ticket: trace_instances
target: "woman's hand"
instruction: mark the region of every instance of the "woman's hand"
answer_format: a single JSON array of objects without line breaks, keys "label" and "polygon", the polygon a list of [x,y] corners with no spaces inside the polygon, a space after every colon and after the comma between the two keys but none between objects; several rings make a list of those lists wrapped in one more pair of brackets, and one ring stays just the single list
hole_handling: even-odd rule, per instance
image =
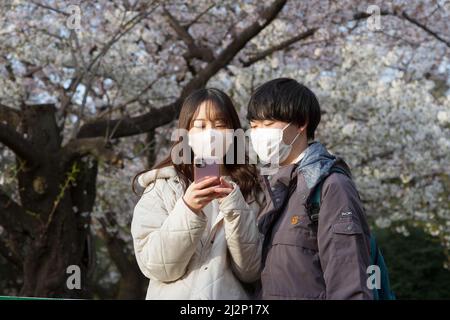
[{"label": "woman's hand", "polygon": [[183,198],[184,201],[189,208],[196,213],[199,214],[204,207],[208,204],[214,199],[218,197],[216,190],[220,185],[220,181],[218,177],[208,177],[198,182],[193,182],[187,189]]},{"label": "woman's hand", "polygon": [[222,177],[220,179],[220,185],[215,188],[215,192],[217,195],[217,197],[220,204],[224,198],[234,190],[233,185],[229,183]]}]

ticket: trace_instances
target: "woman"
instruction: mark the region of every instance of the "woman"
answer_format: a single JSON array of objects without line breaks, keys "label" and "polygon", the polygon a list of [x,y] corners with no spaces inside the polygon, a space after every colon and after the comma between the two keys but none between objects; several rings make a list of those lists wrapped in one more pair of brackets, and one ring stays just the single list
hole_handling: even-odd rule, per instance
[{"label": "woman", "polygon": [[[260,194],[257,173],[255,167],[248,164],[228,164],[226,160],[220,166],[221,177],[208,177],[200,181],[194,182],[193,171],[194,156],[201,156],[196,141],[189,141],[193,147],[187,163],[176,164],[170,155],[152,170],[138,174],[135,178],[145,190],[135,208],[131,228],[137,262],[144,275],[150,279],[147,295],[147,299],[243,299],[250,298],[241,282],[252,283],[260,277],[262,239],[256,224],[256,216],[259,210],[259,202],[255,200]],[[229,97],[218,89],[201,89],[190,95],[184,102],[180,111],[179,128],[189,130],[189,137],[201,136],[204,131],[224,132],[228,129],[240,129],[241,125],[235,109]],[[236,145],[232,142],[229,148],[233,147],[236,155]],[[171,148],[182,142],[180,138]]]}]

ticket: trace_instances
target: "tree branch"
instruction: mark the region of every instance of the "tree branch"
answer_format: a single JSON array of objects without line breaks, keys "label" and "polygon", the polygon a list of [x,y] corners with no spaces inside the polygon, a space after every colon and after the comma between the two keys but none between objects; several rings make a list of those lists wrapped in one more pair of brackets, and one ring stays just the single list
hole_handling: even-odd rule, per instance
[{"label": "tree branch", "polygon": [[31,3],[37,6],[37,7],[41,7],[41,8],[49,10],[62,15],[67,16],[65,17],[70,16],[70,14],[63,11],[57,8],[55,8],[45,4],[42,4],[39,2],[31,0]]},{"label": "tree branch", "polygon": [[20,111],[7,106],[0,103],[0,122],[3,122],[8,124],[12,127],[16,127],[19,125],[20,121]]},{"label": "tree branch", "polygon": [[188,51],[185,56],[186,59],[197,58],[205,61],[210,62],[214,59],[214,55],[211,49],[205,46],[198,46],[193,38],[185,27],[181,26],[179,22],[171,14],[165,7],[164,12],[168,20],[170,25],[180,38],[184,41],[188,48]]},{"label": "tree branch", "polygon": [[0,141],[9,148],[20,158],[24,160],[31,165],[35,165],[41,163],[43,157],[40,152],[19,133],[14,129],[4,123],[0,123]]},{"label": "tree branch", "polygon": [[203,69],[184,87],[180,96],[175,102],[160,108],[154,109],[145,114],[136,117],[113,120],[96,120],[82,126],[78,135],[79,138],[105,136],[109,127],[115,127],[114,133],[110,138],[116,138],[138,134],[147,132],[153,129],[168,123],[176,118],[182,102],[185,97],[193,91],[204,86],[210,78],[216,74],[219,70],[229,64],[232,60],[249,41],[257,35],[275,19],[286,3],[287,0],[275,0],[272,4],[261,12],[258,19],[244,30],[212,61]]},{"label": "tree branch", "polygon": [[[373,15],[366,12],[358,12],[354,14],[353,17],[354,20],[359,20],[366,19],[372,16]],[[392,13],[386,10],[381,10],[380,13],[381,16],[390,15],[392,15]]]},{"label": "tree branch", "polygon": [[[116,30],[111,38],[102,48],[98,54],[91,60],[87,66],[83,66],[82,70],[77,70],[77,75],[71,83],[70,89],[72,89],[71,93],[73,94],[83,80],[84,78],[101,59],[102,57],[106,55],[110,48],[121,39],[124,35],[130,31],[141,21],[150,15],[159,5],[158,1],[155,0],[148,3],[143,4],[140,9],[141,11],[127,21],[123,23],[121,23],[120,27]],[[61,104],[61,109],[66,111],[68,104],[72,103],[71,102],[71,98],[67,99],[63,99],[65,104]],[[78,122],[82,120],[78,118]]]},{"label": "tree branch", "polygon": [[197,23],[201,17],[207,13],[213,8],[217,5],[213,3],[203,11],[198,14],[194,19],[184,26],[184,27],[187,31],[193,24]]},{"label": "tree branch", "polygon": [[112,120],[97,120],[93,122],[87,123],[82,126],[77,136],[78,138],[99,137],[105,137],[111,127],[114,128],[114,132],[108,136],[111,139],[143,133],[168,123],[175,119],[181,105],[181,101],[179,98],[176,102],[159,108],[155,108],[148,112],[142,115],[130,118],[131,117],[124,117],[120,119]]},{"label": "tree branch", "polygon": [[421,23],[417,20],[408,15],[404,10],[402,13],[402,17],[403,17],[410,22],[420,28],[427,33],[439,41],[443,43],[448,47],[450,47],[450,41],[447,40],[443,38],[434,31],[433,31],[430,29],[425,25]]},{"label": "tree branch", "polygon": [[[418,27],[433,37],[440,42],[444,43],[447,47],[450,47],[450,41],[445,39],[436,32],[432,30],[422,23],[421,23],[416,19],[410,16],[405,12],[407,11],[402,11],[401,13],[395,12],[390,12],[386,10],[381,10],[380,13],[381,16],[391,15],[400,18],[404,18],[404,19]],[[372,14],[369,14],[365,12],[358,12],[353,15],[353,19],[355,20],[359,20],[368,18],[372,16]]]},{"label": "tree branch", "polygon": [[253,64],[271,55],[275,52],[287,48],[297,42],[308,38],[314,35],[318,28],[312,28],[300,34],[282,42],[279,44],[267,49],[253,55],[249,59],[245,61],[241,60],[243,67],[248,67]]},{"label": "tree branch", "polygon": [[122,167],[123,163],[122,159],[120,154],[114,152],[114,150],[106,143],[104,138],[81,138],[72,140],[65,145],[61,150],[62,154],[62,161],[65,165],[76,159],[87,155],[91,155],[98,159],[100,159],[110,164]]}]

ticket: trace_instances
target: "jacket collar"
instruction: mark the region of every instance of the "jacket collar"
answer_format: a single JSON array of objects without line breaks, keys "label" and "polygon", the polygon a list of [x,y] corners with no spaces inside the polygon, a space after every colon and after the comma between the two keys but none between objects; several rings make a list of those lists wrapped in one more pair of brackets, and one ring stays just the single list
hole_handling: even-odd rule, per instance
[{"label": "jacket collar", "polygon": [[138,182],[141,186],[145,188],[146,187],[150,184],[158,179],[166,179],[173,178],[177,177],[177,173],[174,167],[172,166],[168,166],[158,169],[154,169],[146,172],[142,174],[138,177]]},{"label": "jacket collar", "polygon": [[319,142],[312,142],[304,152],[305,152],[304,156],[298,164],[297,169],[296,167],[297,172],[301,172],[307,185],[308,189],[312,189],[325,177],[329,174],[332,167],[336,165],[340,167],[347,172],[350,177],[351,175],[350,170],[344,160],[329,153],[325,147]]},{"label": "jacket collar", "polygon": [[319,183],[323,178],[327,176],[334,165],[338,165],[350,175],[350,170],[344,160],[329,153],[325,147],[319,142],[316,141],[309,144],[308,148],[302,152],[303,155],[297,163],[285,166],[279,168],[277,172],[271,176],[267,176],[267,178],[271,187],[281,184],[286,188],[289,184],[290,180],[299,173],[302,173],[308,189],[311,189]]},{"label": "jacket collar", "polygon": [[287,187],[292,177],[292,174],[296,166],[296,164],[291,164],[286,166],[280,167],[276,173],[270,176],[266,176],[269,181],[271,186],[274,186],[280,183]]}]

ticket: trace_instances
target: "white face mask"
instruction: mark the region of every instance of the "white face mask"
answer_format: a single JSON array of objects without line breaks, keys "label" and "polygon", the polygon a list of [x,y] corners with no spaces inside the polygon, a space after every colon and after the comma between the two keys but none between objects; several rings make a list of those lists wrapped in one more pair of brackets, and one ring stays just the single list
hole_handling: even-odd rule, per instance
[{"label": "white face mask", "polygon": [[198,132],[193,133],[190,131],[188,136],[189,140],[188,143],[197,158],[202,158],[202,159],[215,157],[222,159],[226,154],[229,148],[233,142],[233,130],[231,129],[222,130],[210,129],[205,129]]},{"label": "white face mask", "polygon": [[273,165],[277,165],[284,161],[289,155],[292,149],[292,146],[300,134],[299,132],[289,145],[283,142],[283,136],[284,130],[292,123],[288,123],[285,127],[281,129],[277,128],[259,128],[251,129],[250,134],[250,139],[254,150],[257,154],[263,163],[265,163]]}]

